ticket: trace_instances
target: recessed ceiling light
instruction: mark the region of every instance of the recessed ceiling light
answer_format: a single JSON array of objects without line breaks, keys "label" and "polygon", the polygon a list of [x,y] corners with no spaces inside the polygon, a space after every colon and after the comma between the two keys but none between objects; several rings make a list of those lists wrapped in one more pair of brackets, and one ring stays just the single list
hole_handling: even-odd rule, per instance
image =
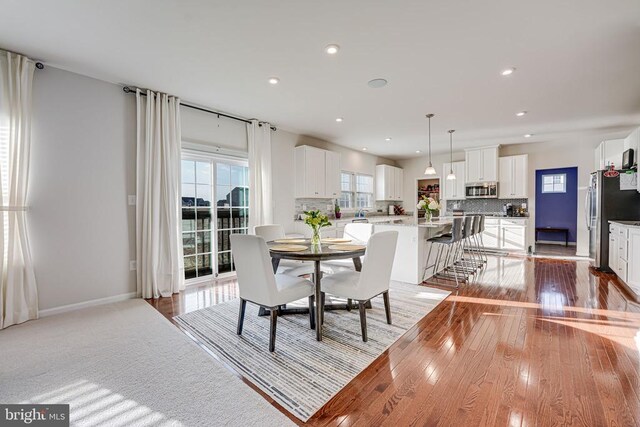
[{"label": "recessed ceiling light", "polygon": [[331,44],[325,47],[325,52],[328,54],[332,55],[336,54],[339,50],[340,47],[338,45],[334,44]]},{"label": "recessed ceiling light", "polygon": [[384,141],[388,141],[387,142],[392,140],[392,138],[388,137],[384,139],[386,140]]},{"label": "recessed ceiling light", "polygon": [[533,134],[524,134],[525,139],[526,138],[529,138],[533,136]]},{"label": "recessed ceiling light", "polygon": [[421,153],[421,150],[416,150],[416,153]]},{"label": "recessed ceiling light", "polygon": [[269,81],[270,84],[275,85],[279,83],[280,79],[276,77],[270,77],[268,81]]},{"label": "recessed ceiling light", "polygon": [[341,117],[339,117],[334,120],[337,122],[343,122],[343,118]]},{"label": "recessed ceiling light", "polygon": [[364,147],[363,146],[362,151],[367,151],[367,149],[368,148]]},{"label": "recessed ceiling light", "polygon": [[527,114],[527,111],[521,111],[517,113],[516,116],[521,117]]},{"label": "recessed ceiling light", "polygon": [[387,85],[388,81],[385,79],[381,78],[378,78],[371,80],[367,83],[369,87],[374,88],[381,88]]},{"label": "recessed ceiling light", "polygon": [[517,68],[512,67],[507,69],[506,69],[501,72],[501,75],[504,76],[508,76],[512,74],[516,69]]}]

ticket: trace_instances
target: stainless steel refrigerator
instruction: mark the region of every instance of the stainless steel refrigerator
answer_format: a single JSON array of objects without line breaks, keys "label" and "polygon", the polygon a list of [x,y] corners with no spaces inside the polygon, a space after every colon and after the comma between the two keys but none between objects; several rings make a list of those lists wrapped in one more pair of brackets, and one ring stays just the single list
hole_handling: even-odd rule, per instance
[{"label": "stainless steel refrigerator", "polygon": [[[594,266],[598,269],[604,271],[612,271],[609,267],[609,221],[616,220],[640,220],[640,194],[635,190],[620,190],[620,177],[604,177],[604,171],[598,171],[591,174],[589,187],[586,198],[585,210],[587,225],[589,232],[589,246],[590,258],[595,259]],[[624,171],[617,171],[624,174]]]}]

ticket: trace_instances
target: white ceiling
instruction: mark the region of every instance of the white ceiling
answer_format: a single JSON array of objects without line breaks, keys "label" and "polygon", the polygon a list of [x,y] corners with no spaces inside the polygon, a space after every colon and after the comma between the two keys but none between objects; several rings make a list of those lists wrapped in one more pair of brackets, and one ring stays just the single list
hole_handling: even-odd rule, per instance
[{"label": "white ceiling", "polygon": [[[370,0],[188,1],[0,0],[0,46],[43,60],[47,64],[113,82],[137,85],[176,94],[185,100],[244,116],[270,121],[279,127],[393,158],[413,157],[416,149],[426,150],[426,113],[433,112],[434,153],[448,150],[447,128],[456,128],[454,143],[457,148],[493,143],[514,143],[572,138],[587,134],[621,136],[640,123],[640,0],[487,0],[483,1],[425,0],[406,1]],[[386,77],[389,86],[379,89],[368,88],[367,80]],[[336,56],[327,56],[322,49],[332,42],[342,47]],[[518,71],[505,79],[498,72],[513,65]],[[268,77],[280,77],[280,85],[268,85]],[[520,109],[530,113],[519,119],[515,115]],[[522,136],[527,132],[536,135],[526,141]],[[335,117],[344,117],[344,123],[335,123]]]}]

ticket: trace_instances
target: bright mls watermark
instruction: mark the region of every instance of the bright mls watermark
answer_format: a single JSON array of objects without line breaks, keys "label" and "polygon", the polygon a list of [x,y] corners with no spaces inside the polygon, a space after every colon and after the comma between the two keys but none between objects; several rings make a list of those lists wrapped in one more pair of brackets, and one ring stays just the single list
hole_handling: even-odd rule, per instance
[{"label": "bright mls watermark", "polygon": [[0,404],[0,426],[4,427],[21,426],[63,427],[64,426],[69,427],[69,404]]}]

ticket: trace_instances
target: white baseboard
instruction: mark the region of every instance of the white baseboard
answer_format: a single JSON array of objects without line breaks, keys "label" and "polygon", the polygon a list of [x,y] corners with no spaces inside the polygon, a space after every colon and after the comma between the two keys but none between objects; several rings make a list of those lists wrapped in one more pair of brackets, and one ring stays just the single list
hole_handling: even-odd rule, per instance
[{"label": "white baseboard", "polygon": [[137,292],[132,292],[123,294],[76,303],[52,308],[41,310],[39,310],[39,317],[45,317],[53,315],[76,310],[89,307],[132,299],[138,297]]},{"label": "white baseboard", "polygon": [[[562,241],[551,241],[539,240],[534,243],[538,244],[542,244],[559,245],[564,246],[566,242]],[[576,246],[576,242],[568,242],[568,246]]]}]

